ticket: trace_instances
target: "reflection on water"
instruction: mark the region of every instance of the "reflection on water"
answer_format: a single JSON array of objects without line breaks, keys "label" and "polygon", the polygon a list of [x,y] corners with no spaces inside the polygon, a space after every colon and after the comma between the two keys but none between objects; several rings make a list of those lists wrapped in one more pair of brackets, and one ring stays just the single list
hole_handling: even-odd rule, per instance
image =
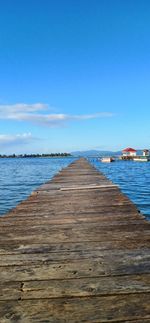
[{"label": "reflection on water", "polygon": [[10,159],[4,158],[6,159],[0,159],[0,215],[4,214],[9,210],[17,205],[21,201],[29,196],[31,192],[37,188],[37,187],[53,177],[56,173],[73,161],[73,158],[26,158]]},{"label": "reflection on water", "polygon": [[90,159],[91,163],[100,171],[102,172],[111,180],[116,184],[120,186],[121,190],[136,204],[138,209],[148,218],[150,219],[150,162],[145,162],[123,161],[116,161],[112,163],[102,163],[96,159]]}]

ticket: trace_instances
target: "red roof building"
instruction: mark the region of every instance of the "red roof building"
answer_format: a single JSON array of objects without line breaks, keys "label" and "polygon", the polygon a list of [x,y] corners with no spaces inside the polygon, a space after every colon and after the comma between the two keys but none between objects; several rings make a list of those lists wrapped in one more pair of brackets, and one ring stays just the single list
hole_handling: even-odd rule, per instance
[{"label": "red roof building", "polygon": [[129,147],[127,148],[122,151],[124,157],[125,156],[136,156],[136,152],[138,152],[134,149]]},{"label": "red roof building", "polygon": [[132,148],[127,148],[122,151],[124,152],[136,152],[136,150]]}]

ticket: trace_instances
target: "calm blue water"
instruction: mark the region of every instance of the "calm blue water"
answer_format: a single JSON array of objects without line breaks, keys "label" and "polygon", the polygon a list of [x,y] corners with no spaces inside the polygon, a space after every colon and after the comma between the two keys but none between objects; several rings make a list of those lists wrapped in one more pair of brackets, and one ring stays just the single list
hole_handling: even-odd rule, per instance
[{"label": "calm blue water", "polygon": [[29,158],[23,159],[25,158],[11,159],[13,158],[7,159],[0,159],[0,215],[5,213],[9,210],[14,207],[20,202],[25,199],[30,195],[30,193],[42,184],[50,179],[59,171],[73,161],[73,158]]},{"label": "calm blue water", "polygon": [[[21,201],[29,196],[32,191],[55,175],[60,170],[68,165],[75,159],[73,158],[37,158],[35,159],[31,158],[23,159],[0,159],[0,216],[17,205]],[[100,162],[96,159],[89,159],[92,164],[99,170],[103,172],[105,175],[115,183],[120,186],[121,190],[135,203],[140,211],[150,219],[150,163],[144,163],[128,161],[118,161],[106,164]]]},{"label": "calm blue water", "polygon": [[116,184],[120,186],[122,192],[126,194],[134,203],[141,212],[150,220],[150,162],[145,162],[123,161],[116,161],[112,163],[102,163],[96,159],[89,159],[94,166],[100,171],[104,173],[106,176]]}]

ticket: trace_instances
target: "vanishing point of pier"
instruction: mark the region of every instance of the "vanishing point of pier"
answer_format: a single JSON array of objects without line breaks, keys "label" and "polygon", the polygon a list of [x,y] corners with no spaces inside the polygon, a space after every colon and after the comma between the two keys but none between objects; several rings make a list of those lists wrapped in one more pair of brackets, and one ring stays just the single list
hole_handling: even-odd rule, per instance
[{"label": "vanishing point of pier", "polygon": [[146,323],[150,322],[150,224],[127,197],[122,194],[118,187],[111,182],[84,159],[79,159],[60,172],[50,181],[42,186],[36,191],[32,193],[30,197],[0,219],[0,323],[17,322],[21,323],[40,322],[45,323],[52,322],[56,323],[107,322],[129,322]]}]

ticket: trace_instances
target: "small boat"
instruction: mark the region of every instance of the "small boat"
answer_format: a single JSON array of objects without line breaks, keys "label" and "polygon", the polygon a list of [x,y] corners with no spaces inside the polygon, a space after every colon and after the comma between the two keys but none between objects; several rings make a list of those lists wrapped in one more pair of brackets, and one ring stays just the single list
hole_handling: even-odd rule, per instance
[{"label": "small boat", "polygon": [[114,158],[110,157],[103,157],[102,159],[101,157],[101,162],[106,162],[107,163],[114,162],[116,160]]},{"label": "small boat", "polygon": [[140,156],[132,159],[135,161],[140,162],[146,162],[150,161],[150,157],[142,156]]}]

